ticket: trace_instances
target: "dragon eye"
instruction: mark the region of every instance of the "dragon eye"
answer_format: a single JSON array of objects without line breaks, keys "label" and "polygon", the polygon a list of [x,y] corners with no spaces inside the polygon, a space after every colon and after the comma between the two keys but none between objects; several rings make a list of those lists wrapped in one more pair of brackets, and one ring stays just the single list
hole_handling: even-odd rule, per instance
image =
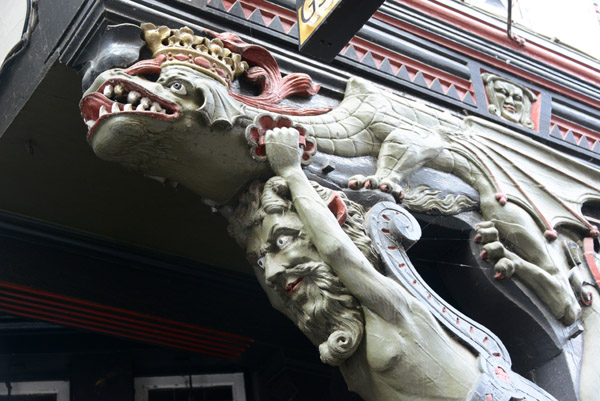
[{"label": "dragon eye", "polygon": [[265,266],[265,258],[264,256],[262,257],[257,260],[257,264],[260,268],[264,270]]},{"label": "dragon eye", "polygon": [[170,85],[170,87],[171,91],[175,93],[180,95],[184,95],[188,93],[187,92],[185,86],[180,82],[175,82]]}]

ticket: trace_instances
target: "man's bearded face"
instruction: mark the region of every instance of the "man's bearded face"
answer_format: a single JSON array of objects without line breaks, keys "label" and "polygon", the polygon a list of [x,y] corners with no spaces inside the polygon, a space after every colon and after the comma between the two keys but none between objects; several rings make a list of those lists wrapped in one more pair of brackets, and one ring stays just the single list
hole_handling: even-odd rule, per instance
[{"label": "man's bearded face", "polygon": [[299,327],[314,343],[319,344],[327,339],[332,330],[338,326],[337,311],[348,306],[356,308],[357,303],[340,281],[322,260],[316,248],[303,230],[303,225],[296,213],[290,211],[282,214],[267,214],[262,223],[254,228],[248,242],[248,257],[256,267],[257,274],[264,280],[266,292],[271,292],[271,299],[274,295],[281,301],[279,306]]}]

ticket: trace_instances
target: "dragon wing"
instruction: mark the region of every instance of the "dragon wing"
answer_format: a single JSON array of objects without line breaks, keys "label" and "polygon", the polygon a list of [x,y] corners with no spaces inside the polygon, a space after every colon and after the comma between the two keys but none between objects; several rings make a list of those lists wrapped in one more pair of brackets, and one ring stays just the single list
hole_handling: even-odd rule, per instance
[{"label": "dragon wing", "polygon": [[588,230],[593,236],[597,229],[581,214],[581,208],[584,202],[593,199],[600,199],[600,171],[594,167],[509,129],[476,117],[467,117],[464,121],[463,137],[469,138],[460,142],[461,146],[475,157],[483,168],[489,172],[498,190],[498,199],[503,194],[529,211],[544,230],[553,230],[557,225],[566,224]]}]

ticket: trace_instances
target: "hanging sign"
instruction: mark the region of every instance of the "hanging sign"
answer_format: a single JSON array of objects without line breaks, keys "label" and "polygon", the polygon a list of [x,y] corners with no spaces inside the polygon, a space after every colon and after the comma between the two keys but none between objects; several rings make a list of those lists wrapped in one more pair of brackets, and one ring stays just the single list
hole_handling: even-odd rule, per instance
[{"label": "hanging sign", "polygon": [[349,41],[379,7],[384,0],[297,0],[296,7],[298,16],[299,38],[299,48],[302,53],[327,62],[331,61]]}]

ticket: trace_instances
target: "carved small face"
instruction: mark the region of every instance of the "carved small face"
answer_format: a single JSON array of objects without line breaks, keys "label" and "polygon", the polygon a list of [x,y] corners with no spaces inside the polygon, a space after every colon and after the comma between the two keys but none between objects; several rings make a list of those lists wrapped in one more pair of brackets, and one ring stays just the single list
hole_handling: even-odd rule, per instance
[{"label": "carved small face", "polygon": [[315,246],[308,238],[303,229],[303,225],[298,215],[294,212],[289,211],[282,214],[267,214],[261,224],[255,227],[250,234],[247,249],[248,258],[255,267],[256,274],[263,277],[266,284],[273,289],[285,303],[290,301],[297,302],[302,302],[306,300],[307,288],[307,281],[303,273],[302,265],[313,262],[323,263]]},{"label": "carved small face", "polygon": [[495,103],[501,116],[506,119],[513,122],[520,122],[522,118],[524,103],[523,90],[516,86],[505,81],[497,80],[493,84],[493,89],[495,93]]}]

